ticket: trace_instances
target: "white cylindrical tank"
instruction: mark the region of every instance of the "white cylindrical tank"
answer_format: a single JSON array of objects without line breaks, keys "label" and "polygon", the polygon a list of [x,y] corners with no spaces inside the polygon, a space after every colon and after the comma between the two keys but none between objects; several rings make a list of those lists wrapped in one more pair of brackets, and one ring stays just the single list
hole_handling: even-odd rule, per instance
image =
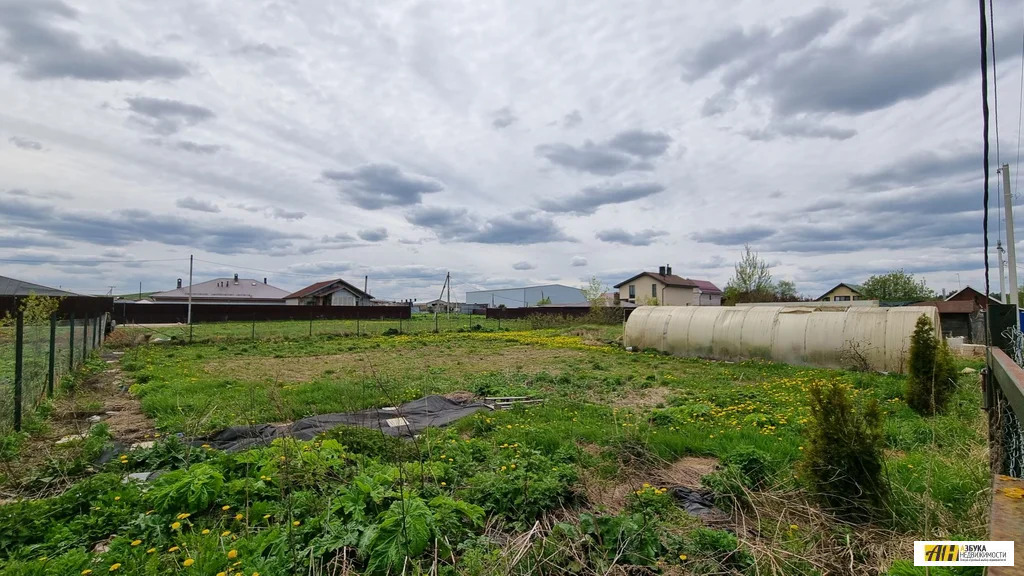
[{"label": "white cylindrical tank", "polygon": [[853,307],[847,308],[780,305],[776,306],[722,307],[698,306],[646,306],[635,309],[626,323],[624,341],[625,346],[641,349],[650,348],[680,356],[701,357],[723,360],[737,360],[760,358],[781,362],[835,368],[845,368],[860,365],[879,371],[902,372],[906,369],[912,333],[917,319],[923,314],[932,320],[937,334],[941,334],[937,309],[929,306],[881,308],[877,307]]}]

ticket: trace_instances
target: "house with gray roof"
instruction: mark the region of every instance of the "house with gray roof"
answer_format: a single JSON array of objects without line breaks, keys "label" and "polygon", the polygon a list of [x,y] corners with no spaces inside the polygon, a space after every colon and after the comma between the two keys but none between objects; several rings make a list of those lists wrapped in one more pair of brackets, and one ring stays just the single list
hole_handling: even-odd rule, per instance
[{"label": "house with gray roof", "polygon": [[[262,280],[240,278],[237,273],[231,278],[218,278],[191,285],[191,299],[194,304],[285,304],[284,298],[289,295],[288,291],[269,285],[266,278]],[[154,303],[181,303],[189,301],[189,287],[182,284],[182,279],[177,279],[177,287],[173,290],[154,293],[150,297]]]},{"label": "house with gray roof", "polygon": [[0,276],[0,296],[24,296],[33,295],[57,297],[72,296],[77,296],[77,294],[59,289],[4,276]]}]

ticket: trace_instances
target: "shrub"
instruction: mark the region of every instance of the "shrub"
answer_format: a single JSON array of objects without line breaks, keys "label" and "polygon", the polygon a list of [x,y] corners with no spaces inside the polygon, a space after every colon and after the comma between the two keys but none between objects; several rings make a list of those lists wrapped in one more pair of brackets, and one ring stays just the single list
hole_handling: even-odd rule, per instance
[{"label": "shrub", "polygon": [[882,478],[882,458],[884,443],[880,410],[876,401],[872,400],[860,410],[856,410],[845,386],[838,382],[812,384],[810,388],[810,419],[805,431],[806,443],[801,469],[816,495],[828,506],[840,514],[855,519],[862,519],[872,514],[882,503],[887,493]]},{"label": "shrub", "polygon": [[911,342],[909,364],[909,374],[907,379],[905,395],[907,404],[920,414],[929,415],[943,411],[956,387],[957,375],[952,356],[944,339],[936,338],[931,320],[923,314],[917,321]]},{"label": "shrub", "polygon": [[224,476],[219,470],[206,463],[199,463],[191,466],[186,470],[176,470],[159,477],[153,484],[148,497],[156,509],[164,513],[179,512],[197,512],[207,510],[220,495],[224,485]]},{"label": "shrub", "polygon": [[751,446],[743,446],[726,455],[723,461],[724,465],[735,467],[742,475],[745,485],[754,489],[766,488],[774,471],[774,467],[767,453]]}]

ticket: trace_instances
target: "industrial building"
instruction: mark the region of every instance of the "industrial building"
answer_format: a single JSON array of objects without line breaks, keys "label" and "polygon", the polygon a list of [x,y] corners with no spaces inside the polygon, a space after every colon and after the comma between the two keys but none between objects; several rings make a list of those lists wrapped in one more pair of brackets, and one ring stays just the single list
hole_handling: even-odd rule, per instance
[{"label": "industrial building", "polygon": [[502,306],[509,308],[536,307],[542,302],[554,305],[565,305],[576,304],[587,301],[582,289],[559,284],[544,285],[491,290],[471,291],[466,293],[466,304],[496,308]]}]

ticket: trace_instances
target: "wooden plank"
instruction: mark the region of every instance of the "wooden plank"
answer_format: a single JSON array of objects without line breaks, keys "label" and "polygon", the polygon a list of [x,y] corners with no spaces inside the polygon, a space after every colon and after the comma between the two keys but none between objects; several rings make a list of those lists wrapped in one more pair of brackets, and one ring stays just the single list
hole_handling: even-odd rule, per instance
[{"label": "wooden plank", "polygon": [[990,540],[999,541],[1014,541],[1014,556],[1015,566],[995,566],[989,567],[987,572],[989,576],[1024,576],[1024,542],[1022,538],[1024,532],[1024,480],[1013,478],[1003,475],[996,475],[993,480],[993,494],[990,515]]}]

